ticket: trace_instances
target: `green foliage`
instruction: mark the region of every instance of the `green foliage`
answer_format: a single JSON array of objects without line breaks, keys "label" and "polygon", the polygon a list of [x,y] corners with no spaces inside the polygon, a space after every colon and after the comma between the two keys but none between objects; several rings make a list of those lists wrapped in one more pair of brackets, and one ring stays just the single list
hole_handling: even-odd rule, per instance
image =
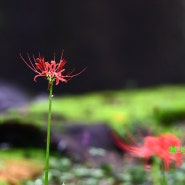
[{"label": "green foliage", "polygon": [[41,149],[37,149],[31,148],[29,149],[24,150],[20,149],[3,149],[5,150],[1,149],[0,152],[0,159],[2,160],[19,159],[27,159],[35,161],[40,161],[41,163],[44,162],[45,156],[45,152]]},{"label": "green foliage", "polygon": [[5,181],[1,180],[0,180],[0,185],[8,185],[10,184]]},{"label": "green foliage", "polygon": [[[181,121],[185,119],[185,87],[181,86],[164,86],[160,87],[141,89],[129,90],[107,91],[98,92],[79,95],[71,95],[60,97],[55,97],[54,95],[52,110],[52,125],[69,123],[81,122],[89,124],[100,122],[104,122],[110,125],[120,133],[124,135],[124,130],[130,130],[133,123],[140,124],[149,124],[153,127],[158,126],[158,123],[167,123],[165,124],[173,123],[177,121]],[[38,100],[33,102],[22,109],[16,109],[10,110],[7,114],[0,117],[2,123],[4,119],[9,119],[14,118],[18,119],[23,122],[30,122],[34,124],[38,125],[42,127],[46,125],[47,121],[48,103],[48,99],[43,100]]]},{"label": "green foliage", "polygon": [[[115,129],[123,136],[129,132],[133,135],[137,137],[137,131],[144,128],[149,128],[156,134],[166,131],[176,132],[179,136],[183,133],[181,127],[173,124],[185,120],[185,87],[179,86],[165,86],[167,87],[162,87],[143,89],[131,90],[109,91],[85,94],[81,95],[72,95],[61,97],[54,97],[52,112],[52,126],[70,123],[81,122],[88,124],[100,122],[105,122]],[[127,185],[132,185],[136,184],[145,185],[151,184],[151,176],[149,172],[145,172],[142,163],[130,163],[126,161],[123,161],[123,168],[119,170],[115,170],[109,164],[105,164],[98,168],[94,168],[86,164],[73,164],[69,159],[56,156],[50,160],[50,172],[49,176],[51,185],[61,185],[63,182],[67,185],[88,185],[105,184],[110,185],[114,184]],[[34,102],[20,110],[11,110],[5,115],[1,116],[1,123],[5,119],[9,119],[14,118],[18,119],[22,122],[32,123],[41,127],[46,126],[47,121],[48,103],[48,99]],[[168,176],[168,181],[170,185],[174,184],[183,185],[185,182],[184,173],[185,175],[185,165],[183,164],[181,168],[169,171]],[[25,182],[25,185],[34,185],[41,184],[43,176],[41,176],[34,180]],[[26,155],[34,157],[33,153],[31,151],[26,154]],[[42,158],[42,162],[45,158],[45,157],[38,156],[38,160]],[[11,154],[20,155],[18,151]],[[0,157],[4,155],[3,151],[0,152]],[[162,125],[162,127],[160,123],[166,123]],[[171,126],[167,126],[170,122]],[[10,156],[7,153],[7,158]]]},{"label": "green foliage", "polygon": [[175,124],[177,122],[184,121],[185,119],[185,108],[175,108],[169,107],[171,108],[161,108],[158,110],[156,110],[155,115],[154,115],[157,121],[163,124],[167,124],[167,125],[171,124]]},{"label": "green foliage", "polygon": [[[115,184],[128,185],[149,185],[153,183],[153,176],[152,171],[146,172],[144,169],[143,163],[141,161],[136,163],[132,161],[128,160],[122,160],[123,165],[122,169],[116,170],[108,164],[103,165],[98,168],[92,167],[87,164],[76,164],[72,163],[69,159],[65,158],[52,157],[50,161],[50,168],[49,179],[51,185],[60,185],[64,182],[67,185],[88,185],[86,184],[93,185],[105,185],[103,184],[111,185]],[[185,175],[184,177],[185,169],[185,162],[181,167],[177,169],[172,169],[167,172],[166,173],[169,185],[177,184],[182,185],[185,183]],[[23,185],[33,185],[42,184],[43,175],[42,175],[34,180],[25,181]]]}]

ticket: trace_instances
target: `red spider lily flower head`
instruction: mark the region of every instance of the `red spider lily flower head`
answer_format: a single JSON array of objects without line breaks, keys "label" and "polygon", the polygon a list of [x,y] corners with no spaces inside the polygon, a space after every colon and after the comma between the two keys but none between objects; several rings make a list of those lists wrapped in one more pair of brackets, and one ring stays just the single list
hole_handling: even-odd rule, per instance
[{"label": "red spider lily flower head", "polygon": [[[67,81],[76,76],[77,76],[83,72],[86,68],[79,72],[80,73],[72,74],[74,70],[73,70],[65,75],[64,74],[65,70],[64,67],[66,63],[66,60],[61,57],[60,62],[56,64],[55,57],[51,62],[47,62],[43,59],[45,58],[40,56],[40,54],[36,59],[33,55],[33,63],[29,55],[28,53],[27,56],[29,62],[26,62],[26,61],[20,53],[20,56],[21,58],[28,67],[37,74],[34,78],[34,80],[35,82],[38,77],[45,77],[48,81],[50,86],[54,82],[56,82],[56,85],[58,85],[60,81],[63,82],[67,83]],[[63,57],[63,52],[62,55]]]},{"label": "red spider lily flower head", "polygon": [[146,136],[144,139],[144,146],[140,147],[130,146],[132,145],[127,144],[119,138],[119,137],[116,133],[112,133],[113,138],[118,147],[124,150],[137,157],[141,157],[145,159],[146,165],[145,163],[146,170],[148,167],[147,162],[151,156],[155,155],[161,159],[163,160],[165,170],[168,170],[171,162],[172,163],[174,160],[176,163],[176,167],[179,167],[182,163],[182,158],[183,153],[180,152],[170,153],[169,147],[177,147],[175,148],[178,152],[180,148],[180,140],[174,135],[170,133],[163,134],[157,137],[151,136]]}]

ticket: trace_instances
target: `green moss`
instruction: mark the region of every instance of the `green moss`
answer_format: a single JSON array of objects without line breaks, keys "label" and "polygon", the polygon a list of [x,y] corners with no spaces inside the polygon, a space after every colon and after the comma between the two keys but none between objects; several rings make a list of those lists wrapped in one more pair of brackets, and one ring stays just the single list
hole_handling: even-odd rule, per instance
[{"label": "green moss", "polygon": [[172,108],[161,108],[158,110],[156,110],[155,116],[158,121],[164,124],[173,124],[177,122],[184,121],[185,119],[185,109],[183,108],[178,108],[176,109]]},{"label": "green moss", "polygon": [[[119,131],[127,127],[130,123],[137,122],[141,123],[154,124],[166,121],[175,121],[179,119],[184,119],[185,105],[185,86],[162,86],[160,87],[150,88],[130,90],[106,91],[85,94],[79,95],[71,95],[60,97],[54,97],[53,105],[52,107],[53,119],[52,124],[59,124],[71,122],[80,122],[89,123],[106,122]],[[5,117],[0,119],[2,120],[6,117],[11,118],[23,119],[43,127],[47,122],[48,100],[36,101],[27,106],[23,111],[23,113],[16,110],[11,110]]]},{"label": "green moss", "polygon": [[20,159],[26,159],[36,161],[41,161],[39,162],[44,163],[45,157],[45,151],[40,149],[30,149],[32,148],[24,150],[20,149],[11,149],[1,150],[0,153],[0,159],[3,160]]}]

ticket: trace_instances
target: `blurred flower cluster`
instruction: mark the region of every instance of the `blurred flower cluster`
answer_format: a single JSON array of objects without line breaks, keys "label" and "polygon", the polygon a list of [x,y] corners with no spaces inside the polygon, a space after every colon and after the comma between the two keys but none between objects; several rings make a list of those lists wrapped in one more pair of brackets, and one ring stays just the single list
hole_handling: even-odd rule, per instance
[{"label": "blurred flower cluster", "polygon": [[177,151],[180,151],[181,145],[180,139],[179,139],[174,135],[170,133],[163,134],[159,136],[155,137],[156,136],[146,136],[144,139],[144,145],[140,147],[132,146],[128,144],[127,144],[119,138],[119,136],[115,133],[113,133],[113,137],[115,141],[116,144],[123,150],[124,150],[137,157],[141,157],[145,159],[145,168],[146,170],[150,169],[150,165],[149,167],[148,162],[151,156],[156,156],[162,160],[164,164],[164,169],[167,170],[169,169],[170,165],[174,160],[177,168],[178,167],[182,164],[183,153],[181,152],[170,152],[171,147],[172,148],[177,149]]}]

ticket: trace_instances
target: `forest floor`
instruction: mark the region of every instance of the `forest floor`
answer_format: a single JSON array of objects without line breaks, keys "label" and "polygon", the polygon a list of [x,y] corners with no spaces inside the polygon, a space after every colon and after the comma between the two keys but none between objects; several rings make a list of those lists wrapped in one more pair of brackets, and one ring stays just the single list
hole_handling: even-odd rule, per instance
[{"label": "forest floor", "polygon": [[[166,132],[170,132],[178,136],[184,141],[185,117],[185,86],[162,86],[153,88],[126,90],[96,92],[79,95],[68,95],[61,97],[54,97],[52,111],[53,109],[52,129],[56,131],[70,124],[79,124],[91,125],[99,123],[107,124],[112,129],[116,131],[122,138],[126,139],[130,136],[135,136],[140,141],[142,141],[142,135],[140,135],[140,130],[145,130],[156,135]],[[119,154],[112,151],[106,151],[100,148],[96,149],[90,148],[88,151],[94,156],[82,163],[74,162],[73,159],[57,154],[52,154],[50,162],[51,180],[51,185],[58,185],[64,182],[68,185],[88,184],[93,185],[97,184],[106,185],[119,185],[146,184],[146,180],[150,185],[152,176],[145,172],[141,161],[133,158],[126,154]],[[44,166],[45,155],[44,150],[39,150],[35,149],[31,150],[15,149],[2,149],[0,152],[0,184],[20,185],[23,181],[22,180],[28,179],[24,184],[29,185],[36,185],[42,177],[42,173]],[[12,109],[1,115],[0,119],[2,124],[10,120],[15,120],[22,124],[31,124],[42,130],[46,128],[47,121],[48,99],[39,99],[31,102],[23,107]],[[183,175],[185,172],[185,164],[183,163],[182,167],[177,170],[172,170],[168,177],[171,184],[179,182],[179,185],[184,184],[185,178]],[[29,179],[34,179],[31,182]]]}]

